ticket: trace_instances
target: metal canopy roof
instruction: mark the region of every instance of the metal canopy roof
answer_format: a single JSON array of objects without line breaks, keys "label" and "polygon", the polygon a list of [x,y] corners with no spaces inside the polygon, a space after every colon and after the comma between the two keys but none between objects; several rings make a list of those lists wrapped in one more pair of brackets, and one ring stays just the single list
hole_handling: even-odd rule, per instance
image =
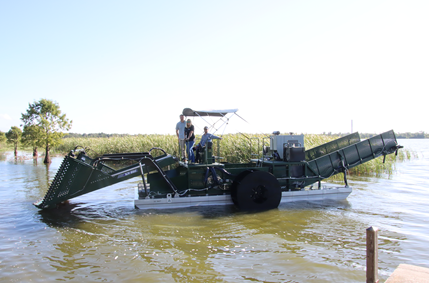
[{"label": "metal canopy roof", "polygon": [[238,111],[238,109],[215,110],[195,110],[188,108],[184,108],[182,114],[183,112],[183,115],[188,117],[197,116],[201,116],[199,117],[205,116],[224,117],[225,115],[230,113],[234,113]]}]

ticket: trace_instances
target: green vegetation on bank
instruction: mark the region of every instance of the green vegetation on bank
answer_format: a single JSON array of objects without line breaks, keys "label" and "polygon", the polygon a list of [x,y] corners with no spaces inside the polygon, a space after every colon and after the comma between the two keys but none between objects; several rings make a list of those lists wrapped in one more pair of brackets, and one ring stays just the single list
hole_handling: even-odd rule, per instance
[{"label": "green vegetation on bank", "polygon": [[[133,136],[128,134],[119,134],[93,133],[85,134],[71,133],[67,133],[63,138],[87,138],[118,137],[122,137]],[[396,133],[395,131],[396,139],[422,139],[429,138],[429,133],[422,132],[418,132],[410,133],[412,132]],[[345,136],[351,133],[335,133],[327,132],[329,133],[324,132],[324,133],[319,135],[336,137],[340,137]],[[362,139],[366,139],[375,136],[381,133],[358,133]]]},{"label": "green vegetation on bank", "polygon": [[[75,137],[63,139],[63,143],[54,148],[55,152],[64,154],[68,152],[76,146],[82,146],[87,148],[87,154],[92,157],[110,153],[145,152],[149,151],[152,147],[160,147],[170,154],[177,156],[178,152],[177,135],[138,135],[136,136],[114,136],[102,138],[92,138]],[[223,140],[219,142],[219,156],[223,157],[222,161],[233,163],[248,162],[251,158],[255,158],[254,154],[261,154],[263,140],[267,146],[269,142],[268,135],[258,134],[228,134],[223,136]],[[406,148],[398,151],[398,156],[391,154],[387,156],[385,164],[383,164],[383,158],[378,158],[350,170],[350,174],[366,175],[377,174],[390,174],[395,170],[395,161],[402,161],[416,156]],[[340,136],[328,135],[319,135],[309,134],[305,136],[305,146],[307,150],[338,138]],[[215,154],[217,155],[217,140],[214,141]],[[199,141],[201,137],[197,136],[195,140]]]},{"label": "green vegetation on bank", "polygon": [[[80,146],[88,148],[87,153],[92,157],[110,153],[142,152],[146,152],[155,147],[159,147],[163,149],[168,153],[177,156],[178,150],[177,139],[176,135],[127,135],[96,133],[94,134],[66,134],[59,144],[52,148],[53,154],[66,154],[76,146]],[[223,161],[233,163],[248,162],[251,158],[255,158],[254,154],[261,154],[264,141],[267,146],[269,142],[268,134],[228,134],[223,136],[223,140],[219,144],[219,155],[217,152],[217,141],[214,142],[215,150],[215,154],[223,157]],[[383,165],[383,158],[378,158],[350,170],[350,174],[364,175],[383,174],[391,174],[395,169],[395,162],[415,158],[417,154],[407,149],[400,149],[397,156],[391,154],[386,157],[386,163]],[[329,134],[309,134],[305,135],[305,148],[309,149],[328,142],[345,135],[346,134]],[[0,133],[0,150],[10,150],[14,148],[6,143],[5,133]],[[395,135],[398,138],[414,138],[421,137],[416,133],[412,134],[408,133],[400,133]],[[20,144],[18,148],[21,149],[32,150],[25,144]],[[362,139],[371,137],[374,134],[360,134]],[[199,141],[201,137],[197,136],[195,140]]]}]

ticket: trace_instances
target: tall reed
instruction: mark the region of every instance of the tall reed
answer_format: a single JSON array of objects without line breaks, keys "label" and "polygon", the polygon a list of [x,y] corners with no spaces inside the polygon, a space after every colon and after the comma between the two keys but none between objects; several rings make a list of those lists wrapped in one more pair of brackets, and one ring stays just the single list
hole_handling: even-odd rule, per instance
[{"label": "tall reed", "polygon": [[[69,138],[63,139],[63,143],[53,150],[57,153],[66,153],[78,145],[88,148],[87,154],[92,157],[113,153],[146,152],[155,146],[164,149],[167,153],[178,156],[178,145],[176,135],[143,135],[120,137],[98,138]],[[248,162],[252,158],[261,157],[262,148],[269,145],[268,134],[225,134],[219,144],[219,152],[217,151],[218,147],[218,141],[214,139],[214,154],[224,158],[221,161],[233,163],[239,163]],[[348,173],[357,175],[370,174],[391,174],[395,168],[395,162],[413,158],[416,155],[405,149],[401,149],[396,157],[394,154],[386,155],[386,161],[383,165],[383,158],[378,158],[370,161],[351,169]],[[305,148],[310,149],[338,138],[339,137],[333,136],[309,134],[305,136]],[[196,141],[200,140],[200,136],[196,136]]]}]

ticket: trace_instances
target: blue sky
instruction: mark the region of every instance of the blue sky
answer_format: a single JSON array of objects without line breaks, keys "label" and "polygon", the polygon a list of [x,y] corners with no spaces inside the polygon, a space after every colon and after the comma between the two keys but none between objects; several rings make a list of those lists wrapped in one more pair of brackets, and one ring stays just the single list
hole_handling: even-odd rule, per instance
[{"label": "blue sky", "polygon": [[207,109],[238,108],[240,115],[250,122],[251,127],[244,129],[237,118],[231,120],[231,131],[320,133],[325,132],[350,132],[352,119],[354,131],[379,133],[392,129],[398,132],[429,131],[426,115],[427,104],[424,100],[429,93],[429,1],[246,1],[0,1],[0,131],[6,132],[13,126],[21,124],[20,118],[31,103],[42,98],[54,100],[73,122],[72,133],[127,133],[132,134],[173,133],[182,108]]}]

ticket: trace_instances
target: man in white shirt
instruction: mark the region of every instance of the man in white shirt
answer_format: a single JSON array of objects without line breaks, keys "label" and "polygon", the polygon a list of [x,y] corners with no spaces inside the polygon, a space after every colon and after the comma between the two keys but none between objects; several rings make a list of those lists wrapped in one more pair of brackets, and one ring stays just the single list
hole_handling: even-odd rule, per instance
[{"label": "man in white shirt", "polygon": [[179,151],[181,155],[181,159],[186,161],[185,148],[185,133],[186,123],[184,119],[184,115],[182,114],[180,114],[180,120],[176,125],[176,134],[178,138],[179,146]]}]

